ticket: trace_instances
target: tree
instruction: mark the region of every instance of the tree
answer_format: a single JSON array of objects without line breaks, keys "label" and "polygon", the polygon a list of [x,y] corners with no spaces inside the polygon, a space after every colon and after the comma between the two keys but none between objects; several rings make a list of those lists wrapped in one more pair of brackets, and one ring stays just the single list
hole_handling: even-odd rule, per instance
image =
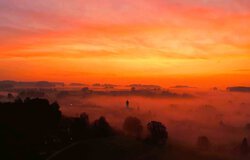
[{"label": "tree", "polygon": [[60,106],[59,106],[58,102],[55,102],[50,105],[51,107],[51,113],[54,114],[50,117],[55,121],[52,121],[56,124],[59,124],[61,120],[62,114],[60,110]]},{"label": "tree", "polygon": [[[40,98],[33,99],[27,98],[23,101],[22,99],[18,98],[14,102],[10,102],[0,103],[0,130],[7,134],[2,135],[5,140],[12,143],[14,147],[15,146],[20,146],[24,145],[28,146],[32,146],[34,150],[38,149],[37,147],[43,144],[49,136],[57,131],[61,118],[61,113],[59,109],[59,105],[56,103],[50,104],[48,100],[44,99],[38,99]],[[15,138],[8,139],[9,135],[13,136]],[[22,149],[22,147],[19,148]]]},{"label": "tree", "polygon": [[250,131],[250,123],[247,123],[245,127],[246,131]]},{"label": "tree", "polygon": [[150,133],[150,134],[148,138],[149,141],[154,144],[161,145],[165,145],[167,141],[168,137],[168,133],[166,127],[160,122],[155,121],[151,121],[151,122],[147,124],[147,127]]},{"label": "tree", "polygon": [[83,112],[85,113],[80,114],[80,120],[83,126],[85,126],[85,128],[89,127],[90,123],[89,122],[89,115],[88,117],[87,113]]},{"label": "tree", "polygon": [[140,138],[143,130],[143,127],[140,120],[138,118],[134,117],[127,117],[124,122],[123,127],[124,131],[129,135],[139,138]]},{"label": "tree", "polygon": [[126,108],[129,109],[129,101],[128,100],[124,103],[126,103]]},{"label": "tree", "polygon": [[14,98],[13,94],[9,93],[8,92],[7,98],[10,99],[14,99]]},{"label": "tree", "polygon": [[85,87],[81,89],[83,91],[81,92],[87,93],[91,92],[90,91],[88,87]]},{"label": "tree", "polygon": [[93,129],[96,136],[106,137],[109,136],[113,135],[113,131],[111,127],[107,121],[106,121],[105,117],[101,116],[103,117],[98,118],[100,119],[95,120],[95,122],[93,124]]},{"label": "tree", "polygon": [[240,148],[241,154],[245,155],[248,154],[249,148],[247,138],[245,137],[242,142]]},{"label": "tree", "polygon": [[200,150],[209,150],[211,146],[210,142],[208,138],[209,137],[203,136],[199,136],[197,141],[197,145]]},{"label": "tree", "polygon": [[83,113],[79,116],[81,117],[74,118],[71,126],[72,134],[73,138],[78,139],[82,139],[87,137],[89,133],[89,116],[85,113]]}]

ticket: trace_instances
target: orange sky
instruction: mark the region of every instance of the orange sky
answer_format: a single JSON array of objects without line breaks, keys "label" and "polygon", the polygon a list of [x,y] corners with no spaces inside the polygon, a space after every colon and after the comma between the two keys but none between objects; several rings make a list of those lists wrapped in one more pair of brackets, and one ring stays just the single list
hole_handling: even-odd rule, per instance
[{"label": "orange sky", "polygon": [[108,83],[151,83],[163,85],[177,84],[194,85],[198,86],[207,85],[250,85],[250,7],[250,0],[201,0],[197,1],[189,0],[73,0],[0,0],[0,79],[25,80],[42,80],[91,83],[95,82]]}]

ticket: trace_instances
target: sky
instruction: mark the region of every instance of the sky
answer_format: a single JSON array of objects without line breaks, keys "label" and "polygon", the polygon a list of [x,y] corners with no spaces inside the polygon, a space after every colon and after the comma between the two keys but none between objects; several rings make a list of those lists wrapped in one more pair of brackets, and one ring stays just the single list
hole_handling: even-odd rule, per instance
[{"label": "sky", "polygon": [[0,80],[12,79],[22,81],[41,80],[90,83],[94,82],[109,83],[152,83],[161,85],[180,84],[201,86],[206,85],[250,85],[250,0],[244,0],[115,0],[0,0]]}]

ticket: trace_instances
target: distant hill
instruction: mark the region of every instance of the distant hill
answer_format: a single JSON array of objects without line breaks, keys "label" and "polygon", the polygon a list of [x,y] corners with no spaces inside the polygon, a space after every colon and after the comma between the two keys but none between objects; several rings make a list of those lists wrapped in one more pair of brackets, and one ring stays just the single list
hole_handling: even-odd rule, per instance
[{"label": "distant hill", "polygon": [[43,81],[27,82],[22,82],[16,81],[7,80],[3,81],[0,81],[0,89],[10,89],[16,87],[49,87],[64,86],[64,83],[62,82],[53,82]]},{"label": "distant hill", "polygon": [[231,92],[250,92],[250,87],[242,86],[235,86],[233,87],[228,87],[227,90]]}]

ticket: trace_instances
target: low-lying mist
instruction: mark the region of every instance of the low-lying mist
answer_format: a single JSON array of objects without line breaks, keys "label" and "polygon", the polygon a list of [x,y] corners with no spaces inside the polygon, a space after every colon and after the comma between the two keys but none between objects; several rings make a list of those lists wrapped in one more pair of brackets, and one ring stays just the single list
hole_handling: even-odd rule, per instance
[{"label": "low-lying mist", "polygon": [[[61,106],[62,113],[67,116],[79,116],[82,112],[86,112],[92,121],[101,116],[105,116],[111,125],[121,130],[125,118],[128,116],[134,116],[139,118],[143,122],[144,126],[150,121],[155,120],[160,121],[166,125],[169,133],[170,140],[176,141],[186,145],[195,146],[198,136],[207,136],[212,144],[214,146],[222,149],[231,149],[241,142],[244,137],[250,137],[250,125],[246,125],[250,122],[250,104],[249,93],[240,93],[216,90],[204,91],[198,91],[198,89],[194,89],[189,92],[195,97],[191,98],[165,98],[134,96],[107,96],[99,95],[87,97],[71,96],[66,98],[62,98],[58,100]],[[126,106],[127,99],[129,102],[129,107]]]}]

